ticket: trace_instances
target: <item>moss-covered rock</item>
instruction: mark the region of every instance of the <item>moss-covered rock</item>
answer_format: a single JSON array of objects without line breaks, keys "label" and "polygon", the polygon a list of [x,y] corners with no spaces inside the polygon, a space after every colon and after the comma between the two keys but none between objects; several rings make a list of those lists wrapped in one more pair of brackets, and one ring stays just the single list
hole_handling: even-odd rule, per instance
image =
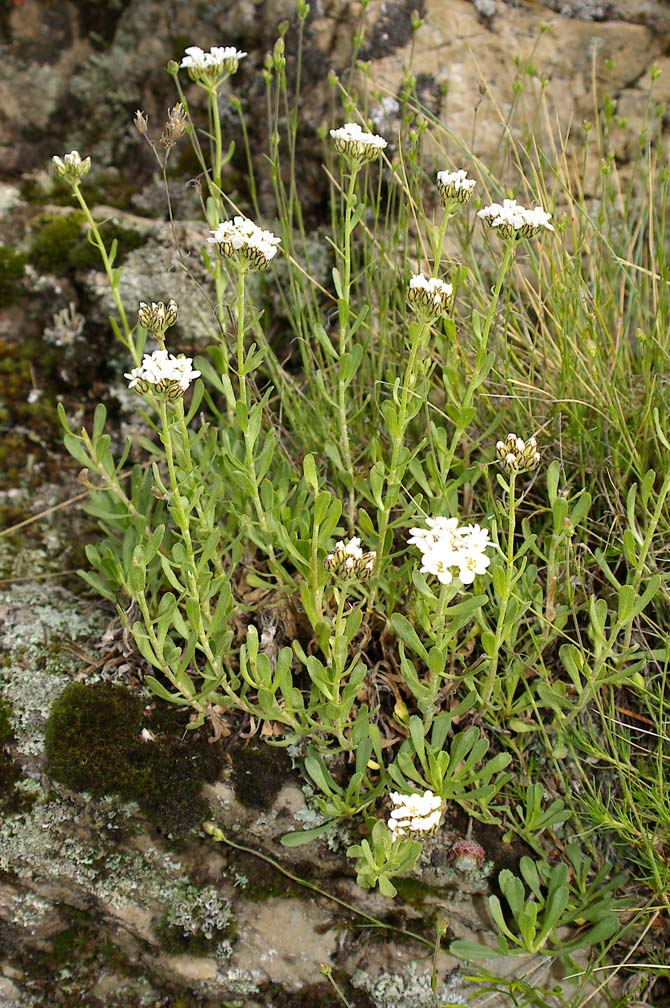
[{"label": "moss-covered rock", "polygon": [[[209,744],[206,731],[184,732],[186,726],[180,712],[156,707],[145,717],[143,702],[124,687],[106,684],[92,685],[71,682],[52,705],[45,732],[45,752],[49,774],[72,790],[89,792],[96,797],[113,793],[137,802],[144,813],[162,832],[175,838],[185,834],[207,816],[208,809],[200,794],[202,783],[216,779],[221,768],[222,756],[220,748]],[[143,728],[151,734],[142,737]]]},{"label": "moss-covered rock", "polygon": [[[40,218],[34,231],[28,254],[28,261],[36,268],[46,273],[62,275],[77,269],[104,269],[98,249],[87,238],[87,227],[83,213],[74,211],[66,214],[46,214]],[[116,259],[117,266],[128,253],[142,247],[147,238],[132,228],[118,226],[111,222],[98,224],[103,241],[108,249],[115,238],[118,244]]]},{"label": "moss-covered rock", "polygon": [[232,780],[236,798],[243,804],[249,807],[266,811],[271,808],[290,770],[290,765],[287,757],[282,751],[266,746],[251,745],[237,751],[233,756],[233,769]]}]

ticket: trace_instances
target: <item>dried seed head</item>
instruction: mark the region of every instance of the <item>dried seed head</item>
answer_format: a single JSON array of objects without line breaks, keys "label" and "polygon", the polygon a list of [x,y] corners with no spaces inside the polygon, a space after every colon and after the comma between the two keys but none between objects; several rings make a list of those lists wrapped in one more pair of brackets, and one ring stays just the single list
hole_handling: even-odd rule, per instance
[{"label": "dried seed head", "polygon": [[134,117],[134,123],[137,130],[142,136],[146,136],[148,131],[148,118],[143,111],[137,110]]},{"label": "dried seed head", "polygon": [[163,147],[167,149],[171,148],[185,133],[187,126],[187,119],[185,111],[181,103],[178,103],[168,111],[168,117],[164,125],[160,140]]}]

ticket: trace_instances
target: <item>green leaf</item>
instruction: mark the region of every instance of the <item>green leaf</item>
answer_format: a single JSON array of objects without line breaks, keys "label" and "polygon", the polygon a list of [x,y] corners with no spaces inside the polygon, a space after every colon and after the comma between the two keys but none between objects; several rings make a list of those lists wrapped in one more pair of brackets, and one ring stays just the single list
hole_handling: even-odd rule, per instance
[{"label": "green leaf", "polygon": [[330,820],[312,829],[301,831],[296,831],[283,835],[280,839],[280,843],[284,846],[290,848],[306,845],[333,830],[336,824],[336,820]]},{"label": "green leaf", "polygon": [[146,675],[143,681],[151,690],[155,695],[164,700],[182,706],[189,704],[187,700],[179,694],[172,694],[154,677],[150,675]]}]

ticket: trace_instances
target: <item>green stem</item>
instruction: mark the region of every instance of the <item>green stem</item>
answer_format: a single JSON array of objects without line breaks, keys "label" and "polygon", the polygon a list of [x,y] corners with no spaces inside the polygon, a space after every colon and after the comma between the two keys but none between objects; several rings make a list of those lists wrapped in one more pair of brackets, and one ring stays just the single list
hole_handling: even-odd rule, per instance
[{"label": "green stem", "polygon": [[[401,398],[397,418],[396,432],[392,439],[391,461],[388,471],[386,492],[382,511],[379,520],[379,526],[376,565],[376,573],[380,573],[384,559],[384,546],[391,513],[397,502],[406,466],[400,463],[400,456],[405,443],[405,437],[409,423],[408,417],[409,405],[415,389],[418,373],[417,362],[420,352],[425,346],[426,338],[430,331],[431,324],[428,320],[420,323],[413,323],[410,327],[410,334],[415,333],[417,338],[413,338],[402,388]],[[369,608],[373,606],[376,590],[374,587],[370,597]]]},{"label": "green stem", "polygon": [[238,264],[236,272],[236,328],[238,383],[239,400],[247,407],[247,396],[246,377],[244,367],[245,308],[245,270],[242,264]]},{"label": "green stem", "polygon": [[444,209],[443,219],[439,227],[433,229],[433,237],[434,241],[433,248],[433,262],[432,275],[437,276],[441,261],[444,241],[449,220],[455,215],[454,204],[448,204]]},{"label": "green stem", "polygon": [[[512,241],[507,241],[496,284],[493,290],[491,302],[481,332],[479,352],[485,352],[488,345],[488,342],[503,284],[513,260],[517,245]],[[441,464],[446,477],[453,463],[456,451],[467,425],[458,423],[453,433],[448,452]],[[462,405],[462,412],[466,413],[471,407],[475,392],[480,383],[478,375],[476,371],[472,376],[467,388]]]},{"label": "green stem", "polygon": [[[339,305],[339,320],[340,324],[339,341],[339,357],[342,358],[350,349],[349,331],[351,280],[351,252],[352,218],[355,207],[356,196],[355,191],[356,180],[360,166],[354,163],[352,166],[345,201],[344,237],[342,253],[343,272],[342,277],[342,296]],[[348,521],[349,535],[353,536],[355,528],[354,513],[355,507],[353,462],[349,436],[347,416],[347,388],[340,365],[338,381],[338,401],[339,423],[344,462],[351,482],[348,505]]]},{"label": "green stem", "polygon": [[506,567],[502,593],[500,600],[493,650],[481,699],[482,709],[486,708],[490,702],[495,688],[501,646],[506,633],[506,615],[511,595],[515,568],[514,564],[515,550],[514,538],[515,534],[516,516],[515,481],[517,473],[511,472],[509,482],[508,519],[506,560]]},{"label": "green stem", "polygon": [[197,564],[190,531],[190,522],[183,505],[180,483],[177,475],[171,431],[171,420],[168,414],[168,406],[165,398],[161,396],[158,403],[161,422],[160,436],[165,450],[172,496],[171,501],[187,556],[187,568],[186,572],[189,593],[197,603],[200,616],[199,624],[196,628],[200,637],[202,629],[202,618],[203,614],[210,618],[209,602],[201,600],[197,580]]},{"label": "green stem", "polygon": [[219,209],[221,204],[222,178],[222,140],[221,125],[218,106],[217,88],[213,87],[212,89],[207,91],[208,97],[210,121],[213,127],[214,133],[214,147],[212,161],[212,178],[214,190],[212,195]]},{"label": "green stem", "polygon": [[275,860],[267,855],[247,846],[236,843],[229,839],[215,824],[208,822],[203,824],[203,829],[217,842],[222,842],[239,851],[248,854],[265,862],[286,877],[297,884],[333,902],[366,921],[370,925],[402,935],[429,947],[433,951],[434,943],[417,934],[383,922],[367,914],[350,904],[307,881],[291,873]]},{"label": "green stem", "polygon": [[84,214],[92,234],[95,240],[95,244],[101,256],[119,318],[124,337],[123,343],[130,352],[136,366],[140,366],[140,357],[135,346],[131,330],[119,292],[118,276],[115,272],[98,227],[81,192],[79,183],[75,181],[72,185],[73,192]]}]

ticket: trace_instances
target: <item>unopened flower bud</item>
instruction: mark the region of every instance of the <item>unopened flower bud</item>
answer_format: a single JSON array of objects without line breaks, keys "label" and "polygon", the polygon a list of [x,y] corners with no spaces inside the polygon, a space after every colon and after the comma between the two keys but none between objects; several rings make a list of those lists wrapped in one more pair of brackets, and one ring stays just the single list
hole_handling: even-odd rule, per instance
[{"label": "unopened flower bud", "polygon": [[141,301],[138,311],[138,320],[140,325],[145,328],[155,336],[161,338],[167,329],[176,322],[178,310],[177,303],[171,298],[166,305],[161,301],[148,304]]},{"label": "unopened flower bud", "polygon": [[513,433],[509,433],[505,441],[500,440],[496,444],[496,451],[499,462],[508,473],[520,473],[530,471],[538,467],[541,457],[540,453],[537,449],[537,440],[533,437],[525,441]]},{"label": "unopened flower bud", "polygon": [[52,162],[57,175],[71,185],[76,185],[83,176],[87,174],[91,166],[91,160],[89,156],[82,160],[78,151],[74,150],[61,158],[58,156],[52,156]]}]

